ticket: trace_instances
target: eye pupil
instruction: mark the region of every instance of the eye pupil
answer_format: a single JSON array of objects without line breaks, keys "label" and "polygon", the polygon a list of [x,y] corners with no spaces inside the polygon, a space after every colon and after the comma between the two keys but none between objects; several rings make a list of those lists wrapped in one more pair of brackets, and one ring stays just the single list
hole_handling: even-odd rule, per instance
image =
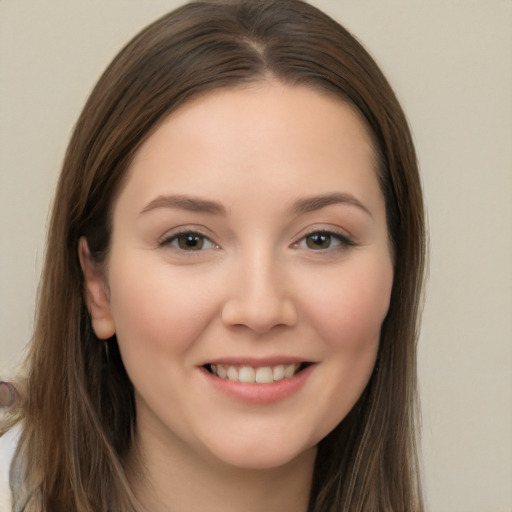
[{"label": "eye pupil", "polygon": [[180,249],[187,250],[199,250],[203,248],[204,240],[202,236],[192,233],[184,234],[178,237],[178,244]]},{"label": "eye pupil", "polygon": [[331,235],[324,233],[315,233],[307,236],[307,244],[308,248],[313,249],[326,249],[330,247],[331,243]]}]

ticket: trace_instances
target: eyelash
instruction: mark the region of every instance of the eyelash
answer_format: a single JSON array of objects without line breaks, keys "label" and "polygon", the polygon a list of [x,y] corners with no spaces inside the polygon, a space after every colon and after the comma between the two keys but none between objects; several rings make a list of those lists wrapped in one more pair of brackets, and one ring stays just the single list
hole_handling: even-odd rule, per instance
[{"label": "eyelash", "polygon": [[[355,242],[345,235],[338,232],[327,230],[315,230],[306,234],[296,242],[291,247],[308,249],[317,252],[340,249],[358,246]],[[220,248],[209,237],[198,231],[190,230],[185,230],[165,237],[159,241],[159,247],[172,246],[177,250],[185,252],[199,252],[206,249]],[[307,242],[312,236],[323,237],[329,242],[329,247],[321,248],[315,248],[307,246]],[[197,249],[192,247],[188,248],[179,247],[180,238],[188,237],[191,241],[194,238],[201,241],[203,245]],[[206,241],[211,246],[204,248],[203,246]],[[334,246],[330,245],[333,240],[337,242]],[[306,244],[306,247],[301,247],[302,243]]]},{"label": "eyelash", "polygon": [[352,240],[344,234],[334,231],[322,229],[314,230],[306,234],[298,241],[293,244],[294,247],[299,247],[303,243],[307,244],[308,239],[314,236],[320,237],[324,237],[331,242],[334,240],[338,242],[334,246],[330,246],[325,248],[320,248],[314,249],[311,247],[304,247],[305,249],[309,249],[316,252],[319,252],[331,250],[338,250],[350,247],[354,247],[358,245]]},{"label": "eyelash", "polygon": [[202,246],[198,249],[191,248],[187,249],[178,246],[181,237],[182,238],[189,237],[190,239],[194,237],[201,240],[203,243],[203,245],[206,240],[212,246],[206,248],[210,249],[220,247],[212,241],[209,237],[198,231],[190,230],[185,230],[165,237],[159,241],[159,247],[172,246],[177,250],[185,252],[199,252],[202,250],[204,250]]}]

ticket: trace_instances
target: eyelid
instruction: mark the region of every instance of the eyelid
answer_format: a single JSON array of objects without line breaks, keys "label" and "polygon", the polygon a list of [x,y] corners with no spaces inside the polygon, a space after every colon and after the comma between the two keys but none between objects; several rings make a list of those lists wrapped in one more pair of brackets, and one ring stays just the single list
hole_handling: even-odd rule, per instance
[{"label": "eyelid", "polygon": [[[188,234],[197,235],[209,241],[213,245],[207,249],[220,247],[213,239],[212,235],[207,234],[200,228],[196,226],[181,226],[171,230],[167,232],[161,237],[158,240],[158,246],[160,247],[171,246],[172,242],[178,238],[179,236]],[[201,252],[200,250],[192,251],[187,251],[180,249],[176,247],[175,249],[182,252]]]},{"label": "eyelid", "polygon": [[293,247],[297,247],[310,236],[316,234],[321,234],[328,235],[337,239],[340,242],[336,246],[325,249],[319,249],[318,252],[339,249],[337,248],[355,247],[358,245],[352,237],[342,230],[334,227],[316,226],[318,227],[312,227],[298,237],[297,241],[292,244]]}]

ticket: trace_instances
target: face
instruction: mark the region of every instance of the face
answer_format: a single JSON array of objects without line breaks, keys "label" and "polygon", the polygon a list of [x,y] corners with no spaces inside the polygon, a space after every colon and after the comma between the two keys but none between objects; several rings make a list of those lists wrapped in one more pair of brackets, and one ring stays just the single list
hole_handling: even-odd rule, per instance
[{"label": "face", "polygon": [[94,329],[101,338],[116,333],[124,364],[135,389],[138,439],[141,443],[245,468],[275,468],[315,450],[315,445],[341,422],[360,396],[374,368],[381,325],[388,309],[393,276],[383,196],[379,188],[373,148],[365,126],[350,105],[305,87],[268,83],[242,88],[216,91],[189,104],[170,116],[139,149],[113,210],[113,232],[103,291],[92,278],[87,278]]}]

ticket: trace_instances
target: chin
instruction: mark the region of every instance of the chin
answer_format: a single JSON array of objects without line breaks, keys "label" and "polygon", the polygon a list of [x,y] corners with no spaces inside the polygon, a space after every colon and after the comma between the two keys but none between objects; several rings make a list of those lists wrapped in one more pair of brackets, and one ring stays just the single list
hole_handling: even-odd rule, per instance
[{"label": "chin", "polygon": [[317,445],[302,447],[289,447],[283,446],[282,442],[276,443],[262,443],[258,446],[238,446],[235,442],[226,447],[215,447],[211,448],[211,453],[215,459],[226,465],[234,467],[243,470],[255,471],[268,470],[275,470],[305,459],[311,459],[312,463],[316,457],[317,449]]}]

